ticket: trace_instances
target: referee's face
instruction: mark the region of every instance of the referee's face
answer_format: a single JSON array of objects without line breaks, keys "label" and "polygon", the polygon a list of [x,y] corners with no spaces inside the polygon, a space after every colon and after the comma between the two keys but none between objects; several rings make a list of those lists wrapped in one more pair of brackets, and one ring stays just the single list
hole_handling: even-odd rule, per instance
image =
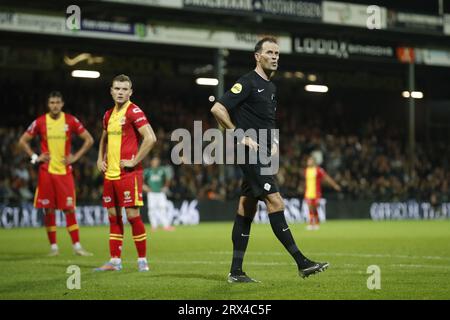
[{"label": "referee's face", "polygon": [[264,42],[261,51],[256,53],[255,56],[257,63],[261,66],[263,70],[272,71],[276,71],[278,67],[279,53],[279,47],[276,43],[270,42]]}]

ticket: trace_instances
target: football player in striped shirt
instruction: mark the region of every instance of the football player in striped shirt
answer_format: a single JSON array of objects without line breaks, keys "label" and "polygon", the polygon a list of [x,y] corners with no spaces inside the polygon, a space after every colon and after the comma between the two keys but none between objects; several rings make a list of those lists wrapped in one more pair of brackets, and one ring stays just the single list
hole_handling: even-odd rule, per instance
[{"label": "football player in striped shirt", "polygon": [[122,269],[121,256],[124,228],[121,213],[124,207],[128,221],[131,225],[133,237],[138,254],[138,271],[149,271],[148,263],[146,257],[146,231],[140,215],[139,207],[143,206],[142,192],[143,184],[143,170],[141,162],[156,142],[156,137],[151,126],[142,110],[129,100],[132,94],[132,83],[129,77],[125,75],[118,75],[113,79],[110,92],[116,105],[105,113],[103,120],[103,130],[100,142],[97,164],[98,168],[104,175],[103,205],[108,211],[110,226],[109,246],[110,250],[110,260],[95,271],[117,271]]},{"label": "football player in striped shirt", "polygon": [[318,230],[320,222],[319,219],[318,210],[319,202],[322,196],[321,188],[321,184],[322,180],[324,180],[333,187],[336,191],[340,192],[341,190],[340,186],[327,174],[325,170],[316,164],[315,160],[311,155],[307,159],[307,167],[305,170],[305,177],[306,185],[304,198],[308,206],[309,212],[309,223],[307,227],[308,230]]},{"label": "football player in striped shirt", "polygon": [[[77,118],[62,111],[64,104],[62,93],[53,90],[49,95],[47,101],[49,112],[37,118],[20,138],[19,145],[30,157],[33,164],[39,163],[38,185],[35,193],[34,206],[44,210],[44,220],[51,248],[50,256],[55,256],[59,254],[56,238],[56,225],[55,210],[61,210],[65,213],[67,230],[70,234],[75,254],[83,256],[93,255],[82,248],[79,238],[79,230],[75,212],[76,200],[74,180],[72,173],[72,164],[79,160],[93,144],[93,139],[91,135]],[[76,153],[72,154],[71,149],[72,134],[78,135],[84,142],[82,146]],[[30,145],[30,141],[37,135],[40,139],[40,155],[34,152]]]}]

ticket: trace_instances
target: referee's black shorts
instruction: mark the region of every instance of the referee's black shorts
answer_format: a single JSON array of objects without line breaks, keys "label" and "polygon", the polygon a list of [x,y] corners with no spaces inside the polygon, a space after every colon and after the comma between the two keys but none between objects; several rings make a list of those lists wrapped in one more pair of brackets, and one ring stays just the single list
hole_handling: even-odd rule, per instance
[{"label": "referee's black shorts", "polygon": [[239,166],[243,173],[243,179],[241,187],[241,195],[256,198],[260,200],[264,199],[266,195],[273,193],[279,192],[279,188],[276,179],[275,175],[262,175],[261,172],[262,165],[258,164],[240,164]]}]

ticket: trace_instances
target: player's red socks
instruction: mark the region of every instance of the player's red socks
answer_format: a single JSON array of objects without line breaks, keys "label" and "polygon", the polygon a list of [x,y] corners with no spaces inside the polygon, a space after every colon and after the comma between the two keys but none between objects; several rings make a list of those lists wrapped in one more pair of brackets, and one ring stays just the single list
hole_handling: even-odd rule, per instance
[{"label": "player's red socks", "polygon": [[119,258],[121,257],[121,253],[123,240],[124,229],[122,220],[122,216],[120,215],[117,216],[109,215],[110,229],[110,239],[109,237],[110,254],[111,258]]},{"label": "player's red socks", "polygon": [[145,258],[146,256],[146,234],[144,225],[140,216],[138,216],[127,220],[131,223],[133,238],[135,243],[139,258]]},{"label": "player's red socks", "polygon": [[44,221],[46,228],[49,241],[51,245],[55,245],[56,243],[56,216],[54,211],[46,211],[44,215]]},{"label": "player's red socks", "polygon": [[79,229],[76,218],[76,214],[72,211],[68,211],[70,212],[65,212],[66,222],[66,226],[71,238],[72,242],[72,244],[75,244],[79,242]]},{"label": "player's red socks", "polygon": [[317,225],[319,224],[319,220],[318,211],[317,209],[309,209],[310,215],[310,225]]}]

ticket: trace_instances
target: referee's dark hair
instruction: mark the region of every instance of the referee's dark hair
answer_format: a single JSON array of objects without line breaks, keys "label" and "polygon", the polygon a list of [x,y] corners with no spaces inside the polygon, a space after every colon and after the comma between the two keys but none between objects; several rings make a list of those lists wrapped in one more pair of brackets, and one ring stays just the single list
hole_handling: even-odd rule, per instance
[{"label": "referee's dark hair", "polygon": [[269,37],[265,37],[258,41],[255,46],[254,53],[261,52],[263,44],[266,42],[269,42],[273,43],[278,44],[278,43],[275,37],[267,36]]},{"label": "referee's dark hair", "polygon": [[63,101],[64,101],[62,93],[59,91],[51,91],[48,95],[47,101],[48,100],[51,98],[60,98],[62,102]]}]

